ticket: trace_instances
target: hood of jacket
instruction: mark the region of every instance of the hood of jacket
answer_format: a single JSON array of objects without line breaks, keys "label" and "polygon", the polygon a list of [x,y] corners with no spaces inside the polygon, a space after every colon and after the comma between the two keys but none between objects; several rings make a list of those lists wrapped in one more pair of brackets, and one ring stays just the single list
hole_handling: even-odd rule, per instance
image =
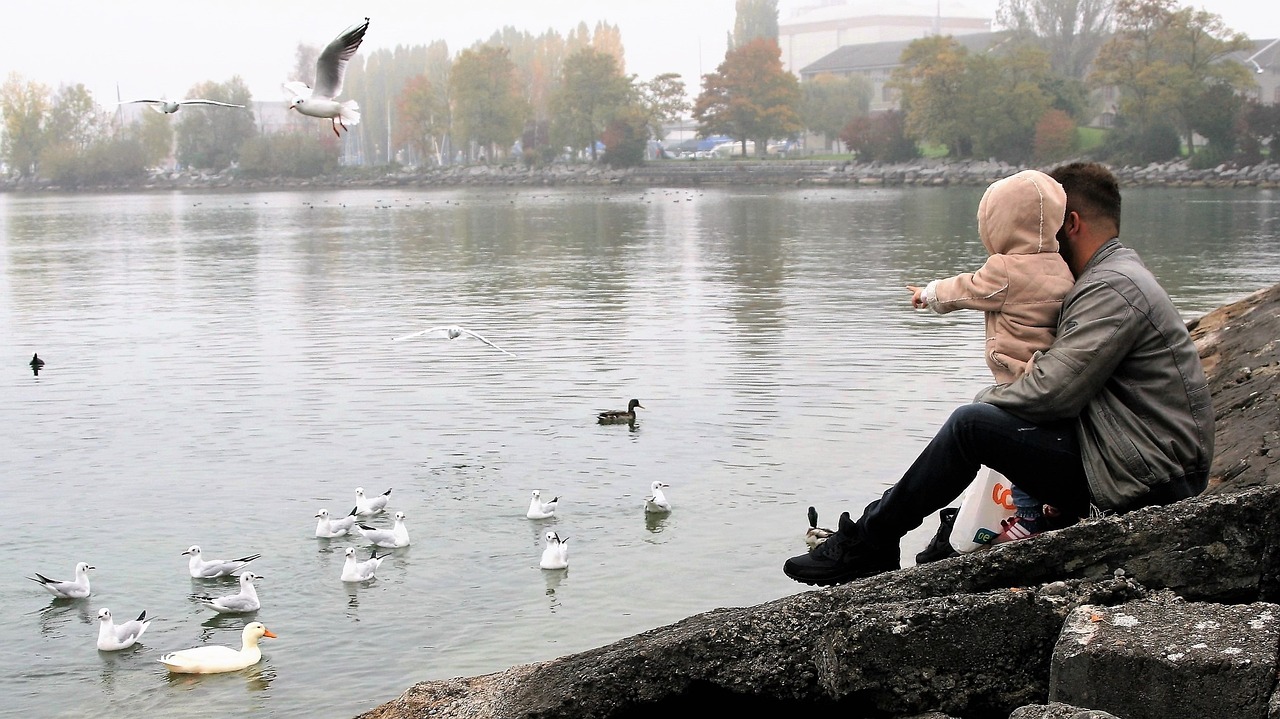
[{"label": "hood of jacket", "polygon": [[985,192],[978,207],[977,218],[980,237],[987,251],[992,254],[1030,254],[1059,251],[1056,235],[1064,220],[1066,197],[1061,185],[1045,173],[1035,170],[1025,170],[992,183]]}]

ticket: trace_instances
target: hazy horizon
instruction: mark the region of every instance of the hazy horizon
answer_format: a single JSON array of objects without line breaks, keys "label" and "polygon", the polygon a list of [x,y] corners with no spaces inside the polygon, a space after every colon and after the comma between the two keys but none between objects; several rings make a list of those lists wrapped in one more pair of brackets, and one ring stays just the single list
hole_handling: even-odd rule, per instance
[{"label": "hazy horizon", "polygon": [[[372,22],[361,53],[444,40],[452,55],[508,26],[536,35],[552,30],[565,36],[582,21],[592,30],[599,21],[617,26],[622,34],[627,72],[646,79],[667,71],[681,74],[691,95],[697,95],[701,75],[714,71],[722,59],[735,16],[735,0],[705,0],[697,3],[651,0],[645,4],[576,1],[539,4],[509,0],[474,0],[442,11],[426,3],[384,0],[355,3],[319,0],[252,3],[245,0],[228,0],[215,6],[157,0],[136,0],[123,4],[70,0],[54,3],[14,4],[4,10],[12,33],[0,47],[0,72],[56,87],[83,82],[101,105],[114,104],[118,90],[121,99],[182,98],[194,84],[207,81],[225,82],[238,75],[246,82],[255,100],[274,100],[286,97],[280,86],[292,69],[298,44],[323,46],[345,28],[368,15]],[[1189,4],[1220,14],[1228,26],[1259,38],[1280,38],[1280,2],[1259,9],[1252,0],[1216,0]],[[999,0],[920,0],[913,5],[951,15],[992,17]],[[817,5],[821,0],[780,0],[779,15],[784,23],[797,7]],[[870,0],[850,0],[847,4],[869,13],[881,6]]]}]

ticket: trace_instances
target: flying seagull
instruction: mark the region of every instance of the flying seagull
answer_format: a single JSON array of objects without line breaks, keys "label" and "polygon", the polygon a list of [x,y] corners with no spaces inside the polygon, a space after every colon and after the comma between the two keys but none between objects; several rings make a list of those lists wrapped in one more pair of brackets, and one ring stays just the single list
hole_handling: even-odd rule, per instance
[{"label": "flying seagull", "polygon": [[455,325],[434,327],[422,330],[406,335],[394,338],[395,341],[400,341],[432,333],[441,333],[450,340],[455,339],[465,334],[478,340],[491,347],[513,357],[514,355],[475,332],[460,326]]},{"label": "flying seagull", "polygon": [[348,129],[348,125],[357,125],[361,117],[357,101],[338,102],[335,98],[341,94],[346,66],[359,47],[369,26],[369,17],[361,23],[351,26],[330,42],[319,56],[316,63],[314,89],[299,81],[285,83],[284,88],[294,95],[289,107],[307,116],[330,119],[335,135],[341,136],[338,128]]},{"label": "flying seagull", "polygon": [[162,99],[140,99],[123,102],[119,104],[134,104],[145,103],[158,113],[169,114],[176,113],[181,107],[189,105],[204,106],[213,106],[239,108],[244,108],[244,105],[228,103],[219,101],[204,99],[189,99],[177,101]]}]

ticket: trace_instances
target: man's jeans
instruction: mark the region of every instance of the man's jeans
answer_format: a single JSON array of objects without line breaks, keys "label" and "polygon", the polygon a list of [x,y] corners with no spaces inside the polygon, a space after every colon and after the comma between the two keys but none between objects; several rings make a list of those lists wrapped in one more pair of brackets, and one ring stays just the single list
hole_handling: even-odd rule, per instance
[{"label": "man's jeans", "polygon": [[982,465],[996,470],[1032,496],[1059,509],[1066,518],[1087,516],[1090,498],[1073,420],[1038,425],[1021,419],[993,405],[977,402],[957,408],[902,478],[879,499],[868,505],[858,523],[870,543],[895,547],[902,536],[921,525],[924,518],[954,501],[974,479]]}]

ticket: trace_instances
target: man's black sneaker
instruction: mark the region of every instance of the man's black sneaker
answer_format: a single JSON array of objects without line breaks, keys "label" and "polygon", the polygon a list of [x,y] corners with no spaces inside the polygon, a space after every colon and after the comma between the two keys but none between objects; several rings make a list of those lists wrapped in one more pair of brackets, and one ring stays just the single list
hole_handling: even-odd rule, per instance
[{"label": "man's black sneaker", "polygon": [[793,580],[811,585],[827,586],[841,584],[865,577],[900,568],[898,547],[888,548],[874,546],[863,539],[860,529],[846,511],[841,515],[837,532],[808,553],[790,558],[784,563],[784,573]]},{"label": "man's black sneaker", "polygon": [[958,508],[945,508],[940,511],[940,522],[937,532],[925,549],[916,555],[916,565],[923,564],[960,555],[950,543],[950,537],[954,523],[958,513]]}]

